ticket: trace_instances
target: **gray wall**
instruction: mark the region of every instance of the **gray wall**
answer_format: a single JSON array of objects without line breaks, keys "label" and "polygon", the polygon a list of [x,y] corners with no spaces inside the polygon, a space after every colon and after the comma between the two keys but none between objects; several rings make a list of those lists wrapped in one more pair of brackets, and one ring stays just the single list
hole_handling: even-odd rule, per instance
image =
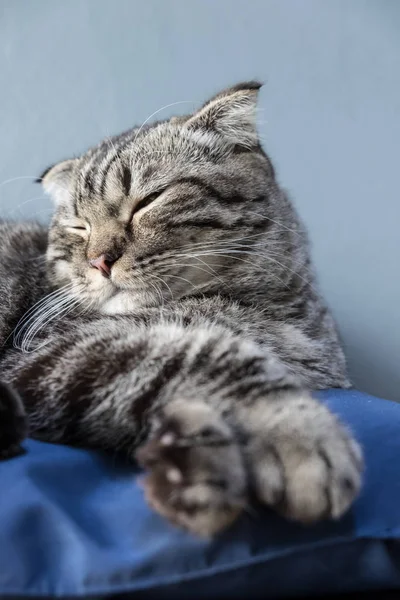
[{"label": "gray wall", "polygon": [[260,128],[267,150],[275,161],[280,179],[287,186],[309,227],[321,283],[339,321],[347,349],[352,377],[359,388],[400,400],[400,310],[399,243],[400,205],[398,181],[400,150],[400,0],[34,0],[0,0],[0,212],[1,216],[49,218],[50,205],[30,179],[52,162],[73,155],[101,138],[142,121],[161,107],[177,101],[190,101],[163,109],[159,117],[188,109],[221,87],[243,79],[257,77],[267,81],[261,97]]}]

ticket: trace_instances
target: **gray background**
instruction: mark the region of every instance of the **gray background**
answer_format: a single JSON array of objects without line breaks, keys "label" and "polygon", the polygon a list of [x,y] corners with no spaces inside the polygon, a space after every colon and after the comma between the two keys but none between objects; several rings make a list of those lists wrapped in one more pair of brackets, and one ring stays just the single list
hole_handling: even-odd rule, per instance
[{"label": "gray background", "polygon": [[143,121],[159,108],[174,102],[188,101],[163,110],[158,117],[189,109],[223,86],[255,76],[267,82],[261,96],[260,131],[282,181],[289,190],[310,230],[321,284],[339,322],[347,350],[352,377],[357,387],[393,399],[400,399],[400,244],[399,240],[400,206],[398,179],[400,148],[400,0],[53,0],[0,0],[0,216],[49,218],[51,206],[31,179],[49,164],[83,150],[101,138]]}]

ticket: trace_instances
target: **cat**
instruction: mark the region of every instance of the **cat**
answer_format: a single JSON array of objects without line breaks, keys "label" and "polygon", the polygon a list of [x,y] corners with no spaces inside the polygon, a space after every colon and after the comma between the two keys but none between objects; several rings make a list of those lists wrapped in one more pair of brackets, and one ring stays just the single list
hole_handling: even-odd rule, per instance
[{"label": "cat", "polygon": [[334,321],[317,289],[304,228],[277,179],[272,165],[257,135],[256,114],[260,83],[246,82],[220,92],[192,114],[138,127],[104,141],[79,157],[65,160],[47,169],[39,180],[56,205],[49,229],[37,223],[0,222],[0,346],[0,416],[0,448],[3,458],[19,451],[26,433],[40,440],[122,453],[146,469],[143,487],[148,503],[169,521],[199,536],[213,536],[231,524],[246,508],[251,495],[288,518],[307,523],[326,518],[339,518],[349,507],[360,489],[363,467],[362,452],[353,437],[331,412],[311,395],[314,390],[331,387],[349,388],[345,360]]}]

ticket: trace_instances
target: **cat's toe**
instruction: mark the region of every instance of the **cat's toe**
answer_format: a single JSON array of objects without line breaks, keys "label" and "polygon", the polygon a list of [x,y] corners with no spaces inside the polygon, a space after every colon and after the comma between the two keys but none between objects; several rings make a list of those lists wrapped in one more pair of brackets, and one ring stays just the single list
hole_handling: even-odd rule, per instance
[{"label": "cat's toe", "polygon": [[338,519],[346,512],[358,494],[361,486],[363,463],[361,449],[352,437],[329,411],[310,397],[303,396],[285,404],[284,409],[270,414],[268,420],[269,429],[253,431],[247,450],[253,488],[261,501],[271,506],[288,518],[305,523],[309,523],[326,518]]},{"label": "cat's toe", "polygon": [[342,516],[348,509],[360,490],[361,482],[361,470],[359,465],[354,459],[353,453],[350,449],[350,440],[346,440],[339,431],[329,439],[321,440],[317,443],[312,451],[303,451],[298,448],[293,448],[292,453],[285,457],[284,462],[287,475],[287,484],[285,500],[282,511],[289,517],[306,523],[325,518],[331,518],[336,519]]},{"label": "cat's toe", "polygon": [[139,463],[147,472],[142,483],[147,501],[157,512],[174,524],[202,537],[213,536],[230,525],[242,511],[246,503],[246,480],[242,456],[228,429],[224,427],[207,407],[185,406],[166,420],[161,430],[139,449],[136,456]]},{"label": "cat's toe", "polygon": [[223,493],[214,482],[205,483],[185,484],[180,485],[169,481],[152,471],[144,479],[143,486],[147,502],[154,510],[173,524],[201,537],[212,537],[233,523],[242,511],[244,503],[242,498],[233,499]]}]

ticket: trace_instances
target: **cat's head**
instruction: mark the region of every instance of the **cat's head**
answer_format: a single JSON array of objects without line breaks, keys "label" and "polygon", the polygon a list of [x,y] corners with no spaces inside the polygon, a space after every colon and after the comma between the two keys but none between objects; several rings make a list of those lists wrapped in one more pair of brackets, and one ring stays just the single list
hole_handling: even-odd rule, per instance
[{"label": "cat's head", "polygon": [[256,128],[256,106],[260,84],[251,82],[233,87],[218,94],[193,114],[139,127],[104,141],[78,158],[64,161],[48,169],[41,178],[44,188],[54,199],[56,208],[49,235],[48,262],[50,276],[56,286],[72,284],[72,293],[103,312],[110,314],[127,313],[141,306],[155,306],[183,296],[202,293],[229,293],[268,278],[268,270],[276,275],[270,280],[277,282],[277,265],[262,257],[262,252],[282,241],[286,230],[273,226],[279,194],[271,164],[260,145]]}]

